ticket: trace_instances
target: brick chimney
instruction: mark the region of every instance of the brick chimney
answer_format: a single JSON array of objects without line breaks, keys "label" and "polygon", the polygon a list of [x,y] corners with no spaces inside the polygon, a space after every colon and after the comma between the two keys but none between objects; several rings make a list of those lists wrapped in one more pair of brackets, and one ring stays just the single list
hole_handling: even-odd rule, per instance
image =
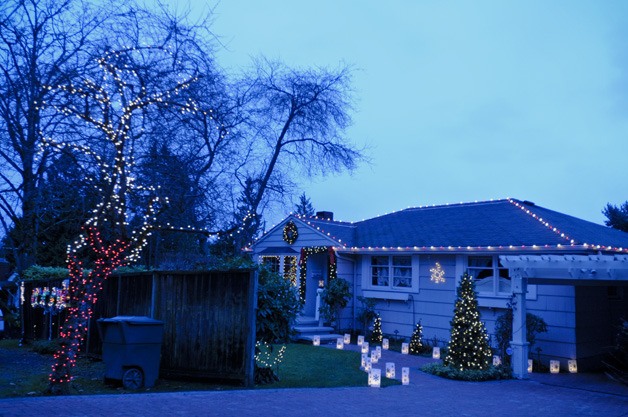
[{"label": "brick chimney", "polygon": [[333,212],[327,211],[320,211],[316,212],[316,217],[320,219],[334,220],[334,216]]}]

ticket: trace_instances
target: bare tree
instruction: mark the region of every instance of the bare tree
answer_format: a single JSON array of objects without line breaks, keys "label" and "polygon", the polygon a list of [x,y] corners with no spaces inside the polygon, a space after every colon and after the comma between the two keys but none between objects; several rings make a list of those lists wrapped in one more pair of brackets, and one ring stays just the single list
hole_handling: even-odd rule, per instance
[{"label": "bare tree", "polygon": [[[196,71],[179,65],[174,54],[160,47],[136,47],[118,51],[110,51],[98,61],[103,74],[98,83],[88,77],[81,82],[54,87],[63,93],[54,108],[66,115],[78,117],[103,140],[107,148],[105,153],[113,155],[112,159],[102,158],[101,143],[91,139],[78,143],[61,143],[50,139],[46,141],[52,147],[63,150],[68,148],[84,155],[85,163],[92,163],[101,177],[100,200],[86,224],[83,233],[69,248],[68,261],[72,299],[61,333],[63,339],[61,349],[57,352],[50,377],[50,390],[55,393],[67,392],[73,366],[84,336],[93,305],[104,282],[115,269],[136,259],[154,225],[159,199],[150,185],[138,184],[133,152],[143,134],[144,120],[151,108],[166,105],[177,105],[184,109],[190,105],[185,99],[179,100],[179,93],[196,80]],[[129,204],[133,195],[145,201],[141,209],[132,210]],[[141,210],[138,227],[131,230],[129,226],[132,219]],[[83,262],[91,258],[91,265]]]},{"label": "bare tree", "polygon": [[97,30],[108,16],[104,12],[93,10],[88,3],[77,0],[7,0],[0,3],[0,223],[12,242],[17,267],[20,271],[35,260],[37,248],[38,213],[41,202],[38,187],[46,168],[48,152],[44,150],[39,156],[42,134],[54,135],[59,130],[60,115],[48,111],[44,104],[54,93],[45,86],[59,84],[83,72],[91,44],[97,36]]},{"label": "bare tree", "polygon": [[255,64],[255,72],[243,81],[248,124],[246,131],[250,140],[251,152],[248,163],[237,173],[241,183],[255,185],[248,210],[255,214],[267,201],[283,198],[286,192],[293,188],[295,176],[299,174],[312,175],[333,173],[345,169],[352,170],[363,157],[362,151],[349,142],[345,135],[351,121],[352,104],[350,83],[352,70],[346,65],[334,70],[321,68],[300,70],[288,68],[282,63],[266,60],[257,60]]}]

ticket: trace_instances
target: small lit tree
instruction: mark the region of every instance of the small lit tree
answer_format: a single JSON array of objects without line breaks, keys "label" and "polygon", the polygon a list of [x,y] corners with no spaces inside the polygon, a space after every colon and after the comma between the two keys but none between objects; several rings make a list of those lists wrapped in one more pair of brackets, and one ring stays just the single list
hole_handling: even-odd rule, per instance
[{"label": "small lit tree", "polygon": [[378,313],[374,320],[373,331],[371,337],[371,341],[374,343],[380,343],[383,341],[383,337],[381,325],[382,325],[381,321],[381,318]]},{"label": "small lit tree", "polygon": [[458,287],[453,320],[451,322],[451,334],[447,354],[444,361],[445,365],[451,366],[460,370],[486,370],[489,366],[492,352],[488,342],[488,336],[484,324],[480,320],[480,316],[473,278],[466,273],[462,277]]},{"label": "small lit tree", "polygon": [[416,325],[410,340],[409,349],[410,353],[415,354],[419,354],[423,351],[422,338],[423,329],[420,320]]}]

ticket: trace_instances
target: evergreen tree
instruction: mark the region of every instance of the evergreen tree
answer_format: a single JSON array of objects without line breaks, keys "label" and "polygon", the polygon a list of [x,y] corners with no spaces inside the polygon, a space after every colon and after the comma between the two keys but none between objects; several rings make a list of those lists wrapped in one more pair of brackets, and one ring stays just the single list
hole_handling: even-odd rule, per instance
[{"label": "evergreen tree", "polygon": [[422,334],[423,330],[420,320],[416,325],[410,341],[409,348],[410,353],[415,354],[419,354],[423,351],[422,338]]},{"label": "evergreen tree", "polygon": [[303,194],[299,197],[299,202],[295,208],[295,214],[302,216],[311,217],[315,215],[315,210],[312,205],[310,200],[305,193],[301,193]]},{"label": "evergreen tree", "polygon": [[605,222],[606,225],[616,229],[628,232],[628,200],[619,207],[608,203],[602,212],[607,218]]},{"label": "evergreen tree", "polygon": [[462,371],[472,369],[483,370],[488,368],[492,354],[488,341],[488,336],[484,325],[480,320],[477,298],[472,277],[466,273],[462,277],[458,288],[453,320],[451,322],[451,334],[447,354],[444,363]]},{"label": "evergreen tree", "polygon": [[381,319],[379,315],[379,313],[374,320],[374,326],[371,338],[372,343],[381,343],[383,340],[383,336],[381,326]]}]

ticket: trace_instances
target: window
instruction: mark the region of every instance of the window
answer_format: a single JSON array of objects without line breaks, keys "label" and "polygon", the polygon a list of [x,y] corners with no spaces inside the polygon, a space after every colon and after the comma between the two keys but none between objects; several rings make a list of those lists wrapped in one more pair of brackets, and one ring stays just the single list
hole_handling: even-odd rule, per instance
[{"label": "window", "polygon": [[371,256],[371,286],[379,288],[392,288],[401,289],[412,288],[413,281],[412,266],[412,256]]},{"label": "window", "polygon": [[273,272],[282,275],[285,279],[290,281],[294,287],[297,285],[297,256],[289,255],[284,256],[276,255],[268,256],[270,255],[264,255],[260,257],[260,262]]},{"label": "window", "polygon": [[284,258],[283,273],[283,277],[291,282],[295,287],[297,284],[297,256],[285,256]]},{"label": "window", "polygon": [[481,294],[511,294],[511,283],[507,268],[503,267],[497,256],[470,256],[468,259],[468,266],[467,271],[475,280],[475,287],[477,292]]},{"label": "window", "polygon": [[261,256],[262,264],[269,268],[272,272],[277,273],[279,273],[280,269],[280,257],[278,256]]}]

